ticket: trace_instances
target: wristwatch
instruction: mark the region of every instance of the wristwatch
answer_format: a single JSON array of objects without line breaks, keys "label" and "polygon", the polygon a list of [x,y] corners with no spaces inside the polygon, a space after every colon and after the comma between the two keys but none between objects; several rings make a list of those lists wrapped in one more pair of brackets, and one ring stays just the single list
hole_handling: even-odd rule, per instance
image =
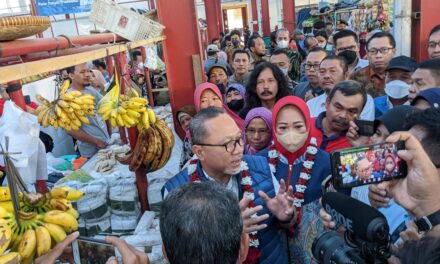
[{"label": "wristwatch", "polygon": [[434,213],[430,215],[417,219],[415,219],[415,223],[417,226],[419,230],[419,232],[424,231],[426,231],[425,232],[430,230],[435,226],[440,224],[440,210],[439,210]]}]

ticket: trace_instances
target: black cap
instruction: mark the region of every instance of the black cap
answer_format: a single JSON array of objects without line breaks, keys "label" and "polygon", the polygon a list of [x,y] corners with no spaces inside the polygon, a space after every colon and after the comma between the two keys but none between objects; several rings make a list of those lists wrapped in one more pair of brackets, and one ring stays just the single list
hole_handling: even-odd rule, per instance
[{"label": "black cap", "polygon": [[399,105],[389,110],[379,117],[375,119],[374,124],[375,130],[376,130],[380,123],[384,124],[390,134],[396,131],[402,131],[406,130],[404,125],[406,116],[414,111],[418,110],[414,107],[407,105]]},{"label": "black cap", "polygon": [[401,55],[403,56],[394,57],[393,60],[392,58],[386,70],[396,69],[405,70],[403,71],[413,72],[417,69],[418,65],[415,59],[405,56]]},{"label": "black cap", "polygon": [[226,63],[218,62],[214,64],[210,67],[209,68],[207,74],[209,78],[210,72],[211,74],[212,69],[216,68],[220,68],[224,70],[228,77],[229,76],[231,75],[231,71],[229,69],[228,65]]}]

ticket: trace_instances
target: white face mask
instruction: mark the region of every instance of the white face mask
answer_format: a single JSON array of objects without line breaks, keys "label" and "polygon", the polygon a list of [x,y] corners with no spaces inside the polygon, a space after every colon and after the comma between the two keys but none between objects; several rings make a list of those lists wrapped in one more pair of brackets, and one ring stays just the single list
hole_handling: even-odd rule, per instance
[{"label": "white face mask", "polygon": [[292,131],[288,131],[290,132],[287,132],[282,135],[277,134],[277,139],[280,144],[287,150],[292,153],[294,153],[300,149],[304,144],[308,136],[308,133],[297,133]]},{"label": "white face mask", "polygon": [[385,93],[390,97],[394,99],[399,99],[403,98],[409,94],[410,85],[400,80],[395,80],[385,84]]},{"label": "white face mask", "polygon": [[322,42],[320,42],[319,44],[318,42],[318,47],[323,48],[327,47],[326,46],[326,43]]},{"label": "white face mask", "polygon": [[278,48],[287,48],[288,46],[288,41],[284,40],[282,40],[277,43]]},{"label": "white face mask", "polygon": [[279,68],[283,73],[286,77],[288,74],[289,68],[287,67],[285,68]]}]

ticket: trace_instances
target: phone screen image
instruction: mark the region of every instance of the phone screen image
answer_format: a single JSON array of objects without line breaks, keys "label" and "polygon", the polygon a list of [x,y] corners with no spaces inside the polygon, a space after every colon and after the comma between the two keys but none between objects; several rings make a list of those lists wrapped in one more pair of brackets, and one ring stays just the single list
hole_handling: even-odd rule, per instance
[{"label": "phone screen image", "polygon": [[100,243],[86,240],[78,239],[76,243],[74,242],[72,247],[74,256],[75,264],[87,264],[91,263],[98,264],[105,264],[110,257],[115,256],[115,249],[112,245],[104,243]]},{"label": "phone screen image", "polygon": [[341,150],[332,154],[332,159],[333,181],[336,188],[347,188],[390,180],[396,178],[401,178],[406,176],[406,163],[397,155],[397,151],[402,148],[399,143],[398,145],[390,143],[380,143],[382,144],[371,145],[349,149]]}]

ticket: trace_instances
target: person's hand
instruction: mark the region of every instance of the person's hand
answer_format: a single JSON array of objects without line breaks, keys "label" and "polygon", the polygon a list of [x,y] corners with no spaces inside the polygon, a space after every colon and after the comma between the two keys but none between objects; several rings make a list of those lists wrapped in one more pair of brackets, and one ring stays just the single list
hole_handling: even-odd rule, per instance
[{"label": "person's hand", "polygon": [[281,179],[280,184],[280,188],[277,195],[271,199],[267,194],[262,191],[259,191],[259,194],[266,204],[270,212],[280,221],[285,222],[291,220],[295,217],[294,212],[295,214],[295,207],[293,204],[293,187],[291,186],[287,187],[283,179]]},{"label": "person's hand", "polygon": [[35,259],[34,264],[49,264],[53,263],[61,256],[71,243],[79,237],[79,232],[77,231],[67,236],[64,240],[59,243],[52,249],[47,253]]},{"label": "person's hand", "polygon": [[360,136],[358,133],[359,128],[358,127],[355,123],[354,121],[350,121],[349,124],[349,128],[346,134],[346,136],[351,146],[355,147],[365,145],[367,145],[369,140],[369,137],[364,136]]},{"label": "person's hand", "polygon": [[[122,256],[122,260],[124,264],[149,264],[149,260],[147,254],[136,249],[125,241],[117,237],[113,236],[107,236],[105,239],[107,243],[109,243],[116,247]],[[110,257],[106,263],[107,264],[117,264],[117,259],[113,257]]]},{"label": "person's hand", "polygon": [[389,202],[390,198],[387,197],[387,192],[386,190],[387,184],[383,182],[381,182],[381,183],[369,185],[369,189],[368,194],[369,201],[372,207],[377,208],[384,207],[388,207]]},{"label": "person's hand", "polygon": [[396,202],[418,218],[432,214],[440,208],[440,196],[438,192],[440,184],[440,178],[436,168],[418,140],[408,132],[397,132],[388,137],[386,141],[393,143],[400,141],[404,141],[406,150],[398,150],[398,156],[407,162],[408,172],[406,177],[388,182],[388,188],[389,192]]},{"label": "person's hand", "polygon": [[267,219],[270,215],[266,214],[258,216],[255,214],[263,209],[264,208],[260,205],[252,208],[248,208],[249,202],[250,204],[251,199],[247,197],[243,197],[239,204],[240,209],[241,211],[243,222],[243,232],[246,233],[250,233],[261,230],[267,227],[267,225],[265,224],[258,224],[261,222]]},{"label": "person's hand", "polygon": [[[399,233],[400,237],[402,238],[403,242],[410,241],[416,241],[421,239],[422,238],[422,234],[419,233],[418,230],[417,226],[415,225],[414,221],[411,221],[405,231]],[[403,246],[403,243],[402,244]]]},{"label": "person's hand", "polygon": [[[332,216],[322,207],[321,198],[319,201],[321,205],[321,208],[319,214],[321,220],[325,228],[329,229],[333,229],[336,227],[336,223],[333,221]],[[336,231],[341,232],[345,232],[345,228],[342,226]]]},{"label": "person's hand", "polygon": [[103,149],[107,147],[107,143],[103,141],[99,140],[97,140],[95,144],[96,145],[98,149]]},{"label": "person's hand", "polygon": [[309,100],[314,98],[315,97],[312,90],[308,90],[305,95],[305,101],[307,102]]}]

